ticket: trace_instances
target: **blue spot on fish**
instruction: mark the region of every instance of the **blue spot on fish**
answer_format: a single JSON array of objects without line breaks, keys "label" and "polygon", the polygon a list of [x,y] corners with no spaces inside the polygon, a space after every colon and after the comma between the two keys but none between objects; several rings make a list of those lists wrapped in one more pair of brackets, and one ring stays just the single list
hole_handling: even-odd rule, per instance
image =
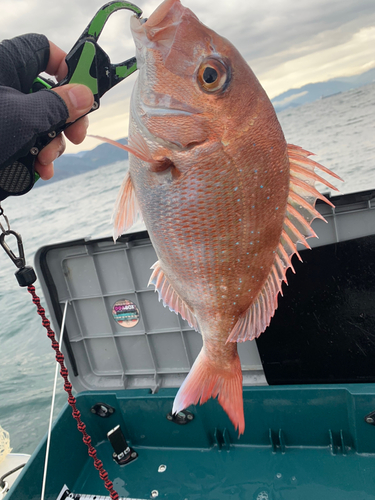
[{"label": "blue spot on fish", "polygon": [[235,186],[234,191],[237,191],[238,189],[238,187],[236,187]]}]

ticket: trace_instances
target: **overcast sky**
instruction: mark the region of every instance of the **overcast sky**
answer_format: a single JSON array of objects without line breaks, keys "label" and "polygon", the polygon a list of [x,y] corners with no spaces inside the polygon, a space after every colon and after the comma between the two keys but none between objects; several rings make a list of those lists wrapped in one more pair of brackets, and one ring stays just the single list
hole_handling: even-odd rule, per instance
[{"label": "overcast sky", "polygon": [[[183,4],[191,9],[203,23],[230,40],[244,56],[271,98],[291,88],[297,88],[308,83],[323,81],[334,77],[345,76],[361,73],[375,66],[375,0],[280,0],[182,0]],[[96,12],[106,2],[102,0],[0,0],[1,12],[1,39],[8,38],[24,33],[33,32],[43,33],[66,51],[70,49]],[[90,133],[103,135],[115,139],[126,136],[128,127],[128,110],[130,93],[136,77],[132,75],[103,97],[101,109],[90,115]],[[130,12],[119,11],[110,18],[100,38],[100,43],[110,56],[113,62],[120,62],[135,54],[129,26]],[[149,16],[161,1],[155,0],[138,0],[137,5],[143,10],[145,18]],[[88,138],[80,147],[68,146],[67,152],[75,153],[83,149],[90,149],[99,143]]]}]

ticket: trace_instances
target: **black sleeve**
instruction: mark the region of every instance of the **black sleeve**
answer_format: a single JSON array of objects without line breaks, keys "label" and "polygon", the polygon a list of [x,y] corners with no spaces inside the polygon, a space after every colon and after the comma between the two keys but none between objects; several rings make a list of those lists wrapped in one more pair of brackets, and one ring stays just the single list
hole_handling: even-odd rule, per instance
[{"label": "black sleeve", "polygon": [[61,97],[53,91],[45,90],[30,94],[29,91],[34,80],[47,66],[49,58],[49,43],[45,35],[29,34],[9,40],[5,40],[0,43],[0,170],[8,165],[18,156],[18,152],[22,151],[24,155],[35,142],[36,137],[49,131],[66,122],[69,115],[65,103]]}]

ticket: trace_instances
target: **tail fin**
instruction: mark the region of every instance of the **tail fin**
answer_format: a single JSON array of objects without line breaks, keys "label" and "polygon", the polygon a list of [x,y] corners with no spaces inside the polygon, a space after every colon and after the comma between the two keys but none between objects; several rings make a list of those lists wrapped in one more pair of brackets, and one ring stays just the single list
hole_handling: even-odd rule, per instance
[{"label": "tail fin", "polygon": [[204,404],[209,398],[218,396],[218,401],[239,433],[239,435],[243,434],[245,427],[243,407],[242,380],[242,374],[240,361],[238,355],[234,358],[233,364],[230,371],[218,368],[217,365],[212,364],[202,349],[195,361],[188,375],[179,390],[174,401],[172,412],[177,413],[192,404]]}]

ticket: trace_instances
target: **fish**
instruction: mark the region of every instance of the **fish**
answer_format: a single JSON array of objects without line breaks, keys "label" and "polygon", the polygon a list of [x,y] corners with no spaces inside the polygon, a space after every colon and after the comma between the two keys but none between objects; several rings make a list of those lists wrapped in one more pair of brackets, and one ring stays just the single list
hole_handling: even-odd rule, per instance
[{"label": "fish", "polygon": [[287,143],[269,98],[248,64],[231,43],[200,22],[196,15],[178,0],[165,0],[146,21],[132,17],[131,24],[139,73],[131,96],[128,146],[119,146],[129,151],[129,170],[119,191],[114,210],[114,238],[118,237],[142,216],[158,258],[153,266],[149,284],[154,286],[164,306],[177,313],[202,335],[203,346],[174,400],[173,413],[216,397],[240,436],[245,430],[241,365],[236,343],[255,339],[266,329],[275,313],[288,268],[293,270],[292,256],[301,258],[297,250],[298,243],[310,248],[306,239],[317,236],[310,225],[315,218],[324,219],[315,208],[316,199],[320,199],[333,206],[315,187],[317,180],[334,191],[336,187],[316,172],[320,171],[341,180],[339,176],[311,159],[312,152]]}]

